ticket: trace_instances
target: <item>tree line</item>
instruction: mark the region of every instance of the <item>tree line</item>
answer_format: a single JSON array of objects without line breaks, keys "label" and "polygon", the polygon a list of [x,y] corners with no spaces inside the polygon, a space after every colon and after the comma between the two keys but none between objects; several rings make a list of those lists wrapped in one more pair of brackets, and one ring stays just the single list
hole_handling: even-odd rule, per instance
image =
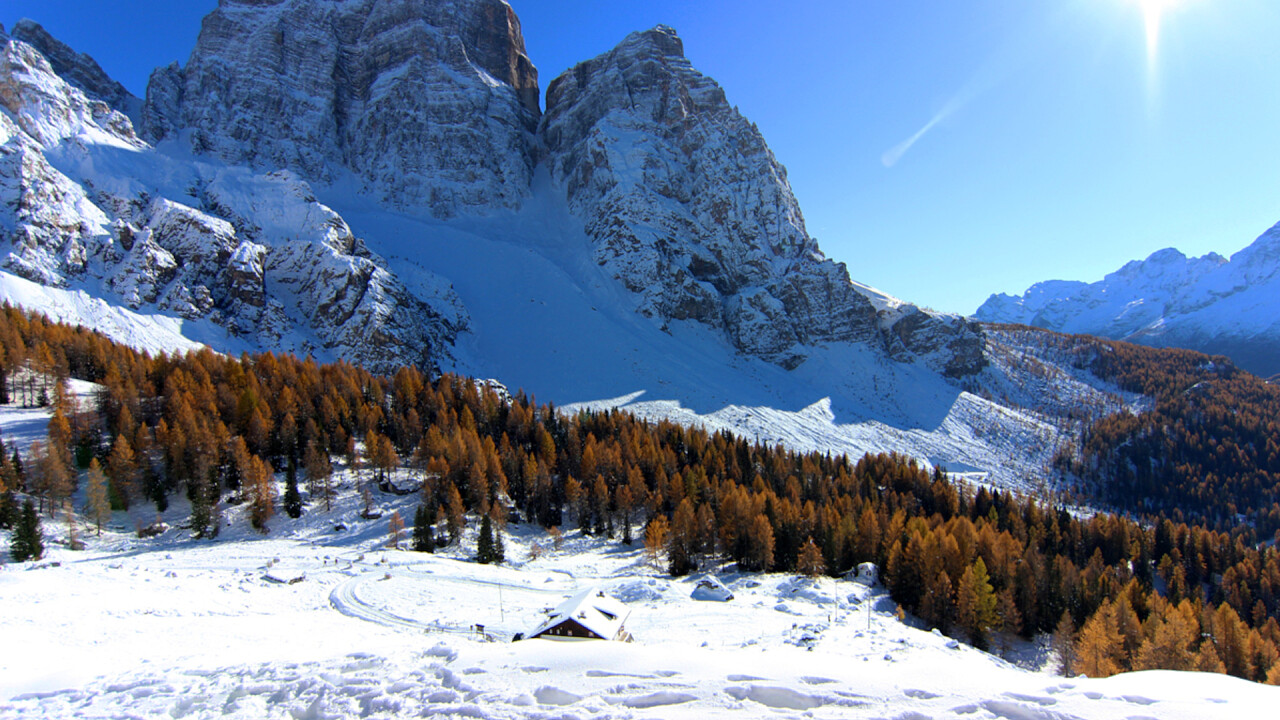
[{"label": "tree line", "polygon": [[1280,528],[1280,387],[1239,369],[1228,358],[1179,349],[1155,349],[1124,343],[1014,326],[999,326],[1001,330],[1125,391],[1145,396],[1153,405],[1142,412],[1110,412],[1082,424],[1078,440],[1058,454],[1057,468],[1079,484],[1093,503],[1107,505],[1150,522],[1166,517],[1224,530],[1244,528],[1253,532],[1248,541],[1272,541]]},{"label": "tree line", "polygon": [[[897,454],[848,457],[798,452],[666,421],[648,422],[619,411],[563,413],[524,394],[450,375],[428,378],[411,366],[381,377],[351,365],[269,353],[235,358],[204,351],[154,357],[114,344],[85,329],[67,327],[6,307],[0,314],[0,336],[8,378],[28,367],[11,359],[42,352],[57,378],[76,377],[102,385],[96,408],[78,409],[55,390],[48,442],[24,457],[5,457],[0,467],[5,492],[25,491],[46,508],[59,507],[82,480],[107,509],[151,503],[162,509],[180,492],[191,501],[190,529],[197,538],[216,535],[227,502],[247,502],[254,527],[268,530],[280,505],[288,515],[329,510],[334,458],[369,469],[370,483],[388,487],[394,473],[409,472],[422,483],[413,536],[415,548],[459,540],[468,521],[489,529],[486,558],[501,560],[501,526],[512,519],[553,528],[568,526],[625,543],[640,541],[675,576],[732,562],[747,571],[847,573],[862,562],[876,562],[895,601],[927,623],[983,647],[1010,636],[1055,633],[1064,658],[1091,675],[1143,667],[1195,667],[1280,683],[1280,553],[1255,542],[1248,531],[1226,532],[1165,517],[1144,523],[1106,512],[1084,518],[1028,497],[964,487]],[[309,485],[310,507],[303,508],[298,482]],[[285,500],[275,497],[279,472],[285,475]]]}]

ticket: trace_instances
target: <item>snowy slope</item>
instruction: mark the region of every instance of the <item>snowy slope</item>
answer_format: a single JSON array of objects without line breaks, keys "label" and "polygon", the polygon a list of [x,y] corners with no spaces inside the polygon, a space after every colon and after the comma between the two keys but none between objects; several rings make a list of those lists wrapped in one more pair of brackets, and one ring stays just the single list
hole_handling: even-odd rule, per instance
[{"label": "snowy slope", "polygon": [[1121,396],[1086,373],[1061,368],[1048,375],[1014,358],[1037,353],[999,333],[988,333],[983,351],[993,362],[962,388],[924,363],[901,363],[863,342],[827,343],[799,346],[807,360],[793,369],[735,351],[716,330],[694,320],[667,322],[665,329],[633,310],[634,298],[610,278],[610,269],[593,262],[582,223],[558,201],[558,185],[542,174],[522,210],[476,218],[440,221],[389,214],[370,202],[361,207],[336,198],[328,201],[385,257],[390,269],[412,288],[418,272],[448,277],[470,320],[469,330],[459,335],[452,368],[463,374],[498,380],[568,409],[622,407],[643,417],[692,423],[798,449],[850,454],[896,451],[957,471],[976,472],[1001,485],[1026,489],[1036,482],[1070,427],[1065,420],[1072,409],[1088,405],[1138,408],[1140,399]]},{"label": "snowy slope", "polygon": [[984,321],[1026,324],[1064,332],[1084,333],[1161,347],[1184,347],[1214,354],[1227,354],[1243,367],[1265,377],[1280,372],[1280,238],[1280,226],[1272,228],[1228,260],[1215,254],[1190,259],[1172,248],[1159,251],[1142,261],[1133,261],[1096,283],[1050,281],[1033,285],[1023,296],[993,295],[978,310],[974,317]]},{"label": "snowy slope", "polygon": [[[45,523],[55,542],[42,562],[2,566],[0,581],[7,647],[24,649],[0,655],[0,718],[132,717],[331,718],[343,717],[603,718],[1001,718],[1009,720],[1265,718],[1280,699],[1280,690],[1224,676],[1173,672],[1135,672],[1103,680],[1053,676],[1046,655],[1022,647],[1025,669],[898,621],[882,590],[852,581],[724,572],[719,576],[736,597],[727,603],[695,600],[696,578],[671,579],[647,566],[640,552],[568,534],[560,551],[541,530],[513,525],[507,536],[508,567],[482,566],[464,560],[462,550],[434,556],[384,549],[386,520],[361,522],[349,477],[346,492],[330,515],[314,508],[299,521],[273,520],[271,536],[254,535],[236,510],[218,542],[192,541],[179,529],[142,541],[125,532],[129,519],[119,513],[100,539],[81,525],[88,550],[74,553],[63,547],[66,525]],[[635,643],[509,641],[515,632],[528,632],[551,606],[596,583],[632,608],[627,624]],[[381,510],[409,512],[413,499],[379,496]],[[535,541],[547,552],[530,560]],[[337,519],[349,529],[334,533]]]}]

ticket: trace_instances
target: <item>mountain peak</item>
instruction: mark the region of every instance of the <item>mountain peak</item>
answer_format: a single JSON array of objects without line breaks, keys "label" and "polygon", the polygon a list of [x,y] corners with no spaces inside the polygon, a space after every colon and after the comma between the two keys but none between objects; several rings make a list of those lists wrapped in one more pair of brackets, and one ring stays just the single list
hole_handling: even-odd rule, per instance
[{"label": "mountain peak", "polygon": [[691,66],[675,29],[663,25],[627,35],[614,49],[570,69],[551,82],[541,128],[552,176],[565,188],[571,210],[580,217],[593,244],[594,261],[638,298],[638,311],[665,328],[680,322],[696,323],[721,333],[738,351],[793,368],[804,362],[815,345],[833,342],[863,343],[902,360],[930,353],[928,361],[950,375],[968,375],[982,366],[971,351],[980,344],[968,324],[921,312],[886,315],[884,327],[876,307],[851,282],[845,267],[825,259],[808,232],[785,172],[756,127],[729,103],[721,86]]},{"label": "mountain peak", "polygon": [[288,168],[323,186],[353,176],[360,188],[387,206],[447,218],[478,209],[516,208],[528,193],[536,151],[532,135],[539,117],[537,72],[527,56],[518,18],[504,0],[452,0],[437,2],[405,2],[397,0],[347,0],[343,2],[225,0],[204,20],[197,43],[186,68],[167,68],[153,74],[144,115],[144,133],[155,141],[187,128],[195,152],[266,169]]},{"label": "mountain peak", "polygon": [[44,56],[56,74],[91,98],[105,102],[112,108],[137,121],[142,102],[122,85],[110,77],[91,56],[76,51],[47,32],[39,23],[27,18],[21,18],[14,26],[10,34],[12,38],[29,44]]},{"label": "mountain peak", "polygon": [[974,315],[982,321],[1026,324],[1057,331],[1095,335],[1161,347],[1172,346],[1231,356],[1239,366],[1264,376],[1280,370],[1280,331],[1269,308],[1280,284],[1280,225],[1262,234],[1256,241],[1227,259],[1215,252],[1193,258],[1174,248],[1159,249],[1143,260],[1132,260],[1094,284],[1054,281],[1035,284],[1021,296],[992,295]]},{"label": "mountain peak", "polygon": [[684,57],[683,43],[674,28],[663,24],[659,24],[649,30],[633,32],[626,37],[618,47],[623,48],[640,47],[650,48],[667,57]]}]

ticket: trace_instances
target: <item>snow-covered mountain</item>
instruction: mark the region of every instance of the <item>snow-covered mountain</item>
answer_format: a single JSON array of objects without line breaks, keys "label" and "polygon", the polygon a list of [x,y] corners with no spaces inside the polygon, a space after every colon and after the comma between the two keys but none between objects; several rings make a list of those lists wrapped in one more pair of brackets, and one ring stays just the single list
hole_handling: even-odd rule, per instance
[{"label": "snow-covered mountain", "polygon": [[882,327],[875,305],[852,284],[845,266],[827,260],[808,233],[785,174],[757,129],[727,102],[723,89],[693,68],[674,29],[661,27],[630,35],[610,52],[572,68],[550,83],[542,127],[552,177],[566,189],[571,210],[582,219],[592,243],[593,258],[637,297],[639,312],[665,320],[693,320],[723,331],[737,349],[794,367],[805,360],[802,348],[809,343],[850,342],[880,344],[904,355],[917,352],[939,362],[938,370],[958,377],[972,374],[982,367],[980,333],[958,318],[928,317],[934,335],[926,340],[912,332],[889,332],[902,317],[888,315]]},{"label": "snow-covered mountain", "polygon": [[[29,21],[3,41],[0,83],[0,297],[152,350],[203,343],[221,351],[279,350],[357,362],[384,371],[405,363],[491,378],[572,407],[624,407],[642,415],[694,422],[801,449],[843,453],[895,451],[1010,483],[1028,481],[1048,462],[1079,407],[1137,407],[1143,402],[1044,356],[1033,344],[956,316],[928,312],[852,281],[844,265],[827,260],[808,233],[784,171],[754,126],[730,105],[718,84],[693,69],[674,30],[664,27],[630,35],[614,50],[574,67],[552,83],[540,116],[536,72],[526,57],[517,17],[502,0],[348,0],[334,2],[226,0],[207,18],[189,62],[154,72],[137,132],[129,116],[114,108],[95,62],[66,48]],[[17,35],[34,39],[60,59],[55,63]]]},{"label": "snow-covered mountain", "polygon": [[1064,332],[1089,334],[1159,347],[1182,347],[1231,357],[1237,364],[1264,377],[1280,373],[1280,265],[1280,225],[1275,226],[1228,259],[1213,253],[1193,259],[1172,248],[1158,251],[1143,261],[1133,261],[1096,283],[1051,281],[1035,284],[1021,296],[992,295],[976,312],[975,317],[986,322],[1019,323]]},{"label": "snow-covered mountain", "polygon": [[330,183],[353,177],[356,186],[389,207],[443,217],[515,207],[528,192],[536,155],[534,131],[538,117],[537,73],[525,54],[519,20],[503,0],[442,0],[434,3],[396,0],[254,2],[225,0],[204,21],[194,50],[185,68],[172,65],[154,71],[143,115],[143,136],[153,141],[184,134],[195,152],[267,170],[290,168],[311,181]]},{"label": "snow-covered mountain", "polygon": [[28,19],[22,19],[12,28],[12,37],[30,45],[40,52],[49,63],[53,71],[65,81],[84,92],[89,98],[107,103],[111,108],[126,115],[135,122],[140,116],[143,102],[106,73],[91,56],[77,52],[52,36],[40,25]]},{"label": "snow-covered mountain", "polygon": [[[62,79],[36,47],[8,36],[0,45],[0,225],[8,245],[1,260],[5,296],[18,303],[33,292],[22,280],[61,291],[70,305],[80,296],[99,297],[142,314],[180,319],[185,337],[229,350],[252,348],[312,352],[337,351],[355,361],[388,368],[402,362],[425,363],[443,356],[466,315],[442,294],[439,311],[409,292],[355,236],[339,215],[317,201],[307,184],[288,171],[264,173],[157,153],[137,136],[129,118]],[[23,23],[27,35],[45,36],[33,23]]]}]

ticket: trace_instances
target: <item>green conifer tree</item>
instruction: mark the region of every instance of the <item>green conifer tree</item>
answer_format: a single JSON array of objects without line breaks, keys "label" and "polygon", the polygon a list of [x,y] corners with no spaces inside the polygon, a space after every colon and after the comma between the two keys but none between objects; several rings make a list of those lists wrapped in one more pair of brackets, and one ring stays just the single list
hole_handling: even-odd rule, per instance
[{"label": "green conifer tree", "polygon": [[489,564],[494,562],[494,547],[492,525],[491,521],[488,515],[484,515],[482,519],[477,545],[477,552],[476,561],[482,564]]},{"label": "green conifer tree", "polygon": [[302,515],[302,500],[298,486],[297,480],[296,463],[290,458],[286,473],[286,489],[283,500],[284,508],[287,515],[291,518],[296,519]]},{"label": "green conifer tree", "polygon": [[0,495],[0,529],[12,529],[17,522],[19,517],[19,509],[16,497],[13,491],[9,489],[5,489]]},{"label": "green conifer tree", "polygon": [[10,551],[15,562],[24,562],[28,560],[38,560],[43,554],[43,536],[38,515],[32,501],[29,497],[25,502],[12,534]]},{"label": "green conifer tree", "polygon": [[434,552],[434,523],[425,504],[419,504],[415,512],[414,523],[412,534],[412,550],[420,552]]},{"label": "green conifer tree", "polygon": [[26,479],[26,472],[19,451],[15,448],[12,455],[11,463],[15,477],[17,478],[17,486],[20,490],[25,487]]}]

